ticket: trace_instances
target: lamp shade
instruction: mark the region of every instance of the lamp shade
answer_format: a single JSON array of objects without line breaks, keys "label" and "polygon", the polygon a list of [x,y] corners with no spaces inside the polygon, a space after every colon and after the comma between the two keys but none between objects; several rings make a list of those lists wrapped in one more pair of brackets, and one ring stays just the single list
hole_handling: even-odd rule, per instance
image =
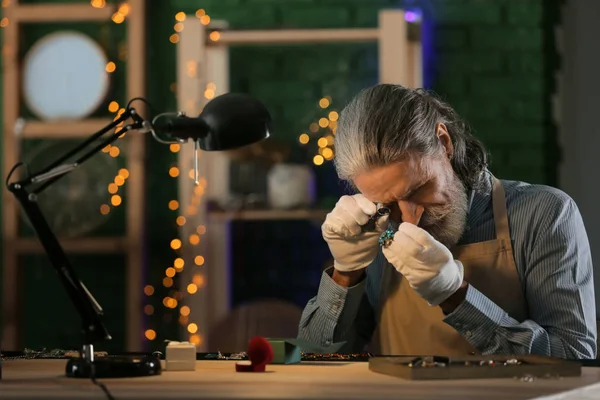
[{"label": "lamp shade", "polygon": [[199,147],[206,151],[220,151],[238,148],[258,142],[269,137],[271,129],[271,116],[266,107],[258,100],[246,94],[238,93],[228,93],[216,97],[206,104],[202,112],[198,118],[204,121],[208,129],[204,135],[198,139]]}]

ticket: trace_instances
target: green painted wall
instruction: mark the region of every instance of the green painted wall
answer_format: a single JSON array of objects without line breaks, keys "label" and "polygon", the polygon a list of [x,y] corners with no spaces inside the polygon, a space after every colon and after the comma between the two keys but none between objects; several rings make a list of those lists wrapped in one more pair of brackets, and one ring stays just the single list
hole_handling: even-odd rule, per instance
[{"label": "green painted wall", "polygon": [[[557,157],[553,128],[550,122],[549,101],[554,54],[547,24],[549,9],[554,10],[554,3],[541,0],[407,0],[406,5],[422,7],[425,17],[433,22],[432,35],[434,61],[428,74],[431,78],[431,87],[451,103],[471,123],[477,134],[489,146],[492,156],[492,169],[499,177],[541,183],[554,183]],[[231,48],[231,72],[232,90],[249,91],[265,102],[273,113],[276,139],[295,144],[298,136],[322,113],[316,102],[323,96],[332,96],[334,109],[340,109],[360,88],[377,82],[377,49],[375,45],[337,45]],[[156,110],[176,110],[176,99],[170,87],[175,80],[175,46],[169,42],[177,11],[192,14],[201,7],[214,19],[225,19],[236,29],[282,28],[376,27],[378,9],[399,6],[399,1],[379,0],[152,0],[148,13],[148,98]],[[148,262],[150,266],[148,281],[159,289],[166,268],[176,255],[169,249],[169,242],[176,233],[175,221],[176,213],[168,210],[167,204],[176,194],[176,182],[166,172],[175,159],[167,148],[148,139]],[[53,296],[59,289],[52,281],[54,277],[41,260],[30,260],[24,269],[27,282],[25,301],[28,334],[24,338],[27,347],[63,347],[77,339],[77,320],[70,316],[58,321],[53,320],[53,306],[66,307],[62,314],[71,312],[61,295]],[[119,282],[125,267],[118,259],[77,258],[78,267],[109,313],[108,323],[116,339],[109,349],[122,348],[124,315],[122,306],[124,285]],[[161,290],[149,300],[158,312],[148,320],[148,327],[161,327],[161,334],[150,347],[161,348],[161,340],[175,337],[177,313],[163,312],[162,299],[169,291]],[[110,51],[114,51],[125,38],[121,28],[113,24],[98,33]],[[31,36],[40,35],[40,28],[31,28]],[[43,334],[57,325],[62,327],[51,334]],[[108,272],[111,279],[95,278]],[[329,163],[320,168],[332,168]]]}]

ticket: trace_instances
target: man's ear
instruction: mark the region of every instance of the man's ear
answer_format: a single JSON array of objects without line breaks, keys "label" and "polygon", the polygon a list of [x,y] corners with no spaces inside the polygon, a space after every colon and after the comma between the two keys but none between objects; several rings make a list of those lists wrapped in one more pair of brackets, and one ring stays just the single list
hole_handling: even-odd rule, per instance
[{"label": "man's ear", "polygon": [[454,153],[453,143],[449,134],[446,126],[442,123],[438,123],[436,126],[436,135],[440,141],[440,142],[444,148],[446,154],[449,159],[451,159]]}]

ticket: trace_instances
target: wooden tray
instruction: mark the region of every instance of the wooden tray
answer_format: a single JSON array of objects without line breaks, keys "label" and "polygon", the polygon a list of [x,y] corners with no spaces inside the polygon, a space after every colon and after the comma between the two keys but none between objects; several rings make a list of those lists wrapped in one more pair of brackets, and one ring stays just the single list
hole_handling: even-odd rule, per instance
[{"label": "wooden tray", "polygon": [[430,356],[378,356],[369,358],[369,367],[371,371],[410,380],[470,379],[514,378],[563,377],[581,375],[581,364],[574,361],[538,356],[520,356],[504,355],[502,356],[470,356],[452,357]]}]

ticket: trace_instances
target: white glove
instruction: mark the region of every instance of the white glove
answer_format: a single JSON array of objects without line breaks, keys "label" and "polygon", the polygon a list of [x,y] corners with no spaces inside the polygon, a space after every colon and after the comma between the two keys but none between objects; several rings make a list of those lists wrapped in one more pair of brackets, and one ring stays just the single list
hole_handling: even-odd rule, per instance
[{"label": "white glove", "polygon": [[376,257],[379,249],[378,240],[381,234],[388,226],[388,216],[380,217],[377,221],[375,231],[369,232],[362,232],[361,226],[366,224],[371,216],[377,212],[377,206],[368,200],[361,194],[350,196],[342,196],[332,211],[327,215],[322,227],[322,234],[334,258],[334,268],[340,271],[353,271],[367,267]]},{"label": "white glove", "polygon": [[413,224],[403,222],[394,236],[393,242],[387,247],[383,247],[383,253],[388,261],[405,277],[411,287],[432,306],[437,306],[457,291],[462,284],[464,276],[464,270],[461,262],[453,259],[453,256],[449,249],[435,239],[426,231]]}]

